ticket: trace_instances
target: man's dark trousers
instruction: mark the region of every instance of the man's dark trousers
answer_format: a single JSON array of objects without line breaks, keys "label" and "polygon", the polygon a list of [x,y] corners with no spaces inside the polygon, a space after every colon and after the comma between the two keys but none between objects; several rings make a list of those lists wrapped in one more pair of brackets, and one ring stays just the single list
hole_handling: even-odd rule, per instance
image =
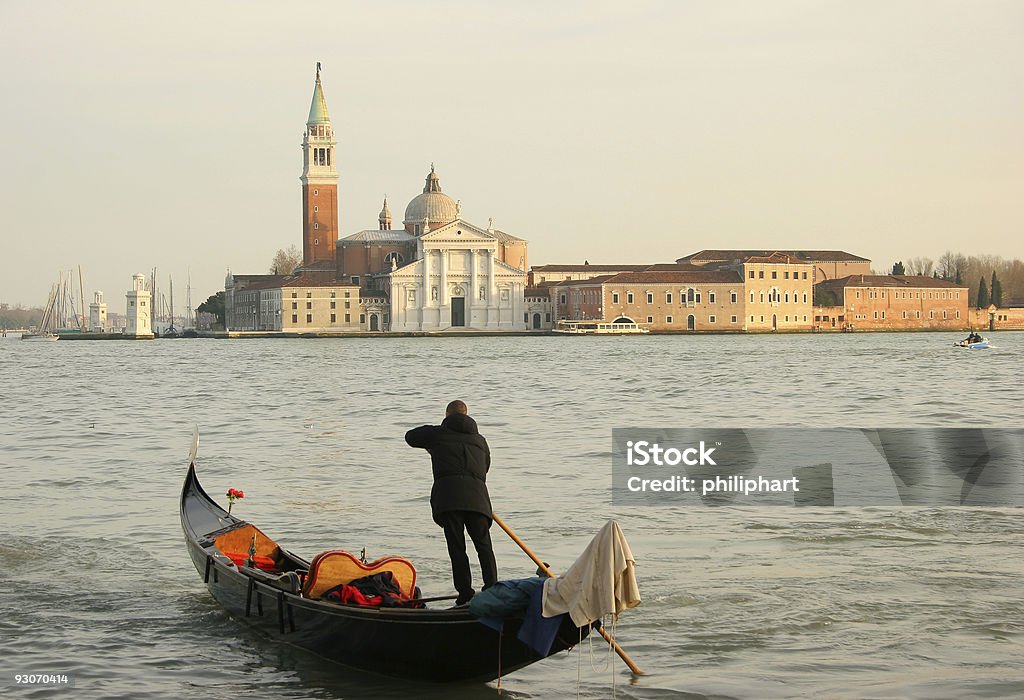
[{"label": "man's dark trousers", "polygon": [[481,513],[470,511],[446,511],[440,515],[443,520],[442,524],[452,565],[453,580],[459,596],[459,602],[466,602],[473,596],[472,575],[466,549],[465,532],[469,533],[478,554],[485,588],[497,581],[497,568],[489,533],[491,518]]}]

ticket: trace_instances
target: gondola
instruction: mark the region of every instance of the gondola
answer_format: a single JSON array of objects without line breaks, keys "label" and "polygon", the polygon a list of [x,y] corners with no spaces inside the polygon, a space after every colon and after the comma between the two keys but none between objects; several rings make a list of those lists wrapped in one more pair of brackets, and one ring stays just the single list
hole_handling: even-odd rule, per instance
[{"label": "gondola", "polygon": [[[522,619],[507,619],[500,633],[478,622],[465,608],[372,608],[332,603],[303,596],[301,585],[311,563],[282,548],[275,549],[275,572],[260,570],[256,555],[238,563],[216,546],[227,539],[246,542],[252,533],[260,537],[260,548],[273,543],[253,526],[222,509],[203,489],[195,473],[195,447],[181,495],[180,519],[190,557],[213,597],[229,614],[274,639],[296,646],[348,667],[406,679],[431,682],[490,681],[541,659],[516,637]],[[590,627],[577,628],[566,616],[548,656],[571,648],[590,633]]]}]

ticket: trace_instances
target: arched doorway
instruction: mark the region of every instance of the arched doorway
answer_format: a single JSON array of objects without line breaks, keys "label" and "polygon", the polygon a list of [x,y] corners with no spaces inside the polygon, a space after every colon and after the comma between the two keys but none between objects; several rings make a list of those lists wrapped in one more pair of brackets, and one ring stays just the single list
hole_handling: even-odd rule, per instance
[{"label": "arched doorway", "polygon": [[772,314],[772,329],[773,331],[777,330],[777,320],[778,318],[776,314]]},{"label": "arched doorway", "polygon": [[541,329],[541,315],[538,313],[533,313],[533,323],[532,325],[533,329]]},{"label": "arched doorway", "polygon": [[687,318],[687,330],[691,331],[695,331],[695,316],[691,314]]},{"label": "arched doorway", "polygon": [[370,331],[379,331],[379,318],[377,314],[370,314]]}]

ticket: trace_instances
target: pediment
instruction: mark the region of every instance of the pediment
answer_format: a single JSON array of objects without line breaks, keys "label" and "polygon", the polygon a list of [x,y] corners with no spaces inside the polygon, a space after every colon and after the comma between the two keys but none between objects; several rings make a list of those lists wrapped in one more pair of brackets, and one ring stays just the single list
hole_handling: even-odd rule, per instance
[{"label": "pediment", "polygon": [[426,243],[454,242],[495,243],[498,239],[486,231],[465,221],[459,219],[432,230],[420,237]]}]

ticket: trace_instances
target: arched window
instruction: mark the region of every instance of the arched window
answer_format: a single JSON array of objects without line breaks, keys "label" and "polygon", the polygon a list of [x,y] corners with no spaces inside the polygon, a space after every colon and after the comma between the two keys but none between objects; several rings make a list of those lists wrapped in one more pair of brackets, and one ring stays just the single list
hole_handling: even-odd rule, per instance
[{"label": "arched window", "polygon": [[695,302],[695,290],[692,288],[688,288],[686,294],[687,304],[691,304]]}]

